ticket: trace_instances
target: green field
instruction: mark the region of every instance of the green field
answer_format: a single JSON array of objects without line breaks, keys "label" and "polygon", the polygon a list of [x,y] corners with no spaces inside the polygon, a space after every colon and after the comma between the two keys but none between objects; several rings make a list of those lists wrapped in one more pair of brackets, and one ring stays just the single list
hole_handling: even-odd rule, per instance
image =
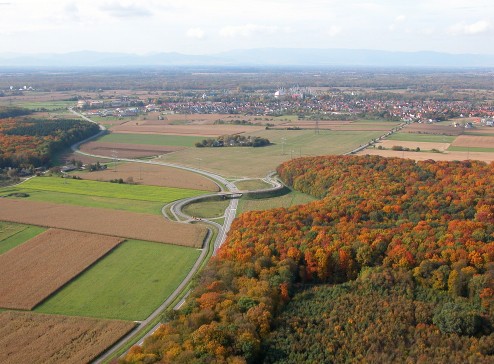
[{"label": "green field", "polygon": [[490,148],[472,147],[450,146],[447,150],[450,151],[469,152],[479,152],[494,153],[494,148]]},{"label": "green field", "polygon": [[46,229],[39,227],[13,223],[7,222],[0,222],[0,255],[7,251],[21,244],[46,230]]},{"label": "green field", "polygon": [[190,270],[200,254],[199,250],[190,248],[132,240],[123,243],[107,256],[66,286],[34,310],[38,312],[68,315],[87,316],[103,318],[134,320],[144,320],[174,291]]},{"label": "green field", "polygon": [[189,148],[161,156],[160,161],[183,164],[211,171],[227,177],[265,177],[270,171],[274,171],[278,165],[285,161],[301,156],[332,155],[345,153],[382,135],[382,131],[335,131],[321,130],[319,134],[315,134],[313,130],[263,130],[258,132],[246,134],[268,138],[274,144],[270,146],[257,148],[243,147],[221,148]]},{"label": "green field", "polygon": [[77,103],[74,101],[48,101],[44,102],[22,102],[15,105],[18,106],[34,110],[45,109],[49,111],[59,110],[62,109],[66,109],[71,106],[73,106]]},{"label": "green field", "polygon": [[105,208],[140,213],[144,213],[160,215],[163,202],[156,202],[105,197],[48,191],[38,190],[16,187],[0,189],[0,196],[12,193],[25,193],[29,194],[29,197],[23,197],[23,199],[35,201],[48,202],[63,204],[100,208]]},{"label": "green field", "polygon": [[452,143],[456,138],[456,136],[452,136],[436,135],[429,134],[407,133],[395,133],[385,139],[391,140],[404,141],[427,142],[438,143]]},{"label": "green field", "polygon": [[293,191],[285,195],[264,199],[253,200],[245,199],[240,199],[239,204],[237,210],[237,215],[244,212],[248,211],[257,210],[266,210],[279,207],[288,207],[301,204],[305,204],[316,200],[315,198],[309,195],[297,191]]},{"label": "green field", "polygon": [[111,198],[165,203],[184,198],[197,196],[205,193],[203,191],[166,187],[161,187],[142,185],[122,184],[85,180],[79,180],[66,178],[48,177],[38,177],[29,180],[18,186],[24,190],[35,190],[56,192]]},{"label": "green field", "polygon": [[137,144],[167,146],[173,146],[194,147],[195,143],[204,139],[204,137],[188,136],[159,135],[147,134],[140,134],[110,133],[97,140],[103,142],[123,143],[132,144]]},{"label": "green field", "polygon": [[259,179],[252,179],[250,180],[243,180],[235,182],[236,187],[240,190],[245,191],[252,191],[266,189],[273,187],[271,185]]},{"label": "green field", "polygon": [[201,218],[215,218],[224,216],[225,210],[229,204],[230,200],[222,200],[220,201],[207,201],[199,202],[187,205],[183,209],[184,213],[190,216]]}]

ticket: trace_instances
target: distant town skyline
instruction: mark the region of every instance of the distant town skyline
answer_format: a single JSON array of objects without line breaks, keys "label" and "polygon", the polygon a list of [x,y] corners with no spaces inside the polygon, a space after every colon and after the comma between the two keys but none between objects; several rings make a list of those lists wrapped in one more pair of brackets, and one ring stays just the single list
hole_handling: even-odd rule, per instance
[{"label": "distant town skyline", "polygon": [[206,1],[190,0],[98,0],[73,1],[57,0],[5,0],[0,3],[0,54],[64,53],[85,50],[145,54],[164,52],[177,52],[187,54],[209,54],[238,49],[263,48],[325,48],[368,49],[411,52],[418,51],[434,51],[452,53],[494,54],[494,3],[488,0],[418,0],[409,2],[385,0],[353,1],[335,0],[256,0],[244,1],[210,0]]}]

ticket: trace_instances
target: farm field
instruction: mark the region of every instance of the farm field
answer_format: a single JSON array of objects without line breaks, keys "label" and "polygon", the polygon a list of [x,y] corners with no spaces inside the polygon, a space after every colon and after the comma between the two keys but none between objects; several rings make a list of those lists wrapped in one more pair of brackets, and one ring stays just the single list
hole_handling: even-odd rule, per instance
[{"label": "farm field", "polygon": [[38,314],[28,312],[10,311],[0,312],[0,362],[4,364],[11,364],[28,363],[32,364],[51,363],[89,363],[135,326],[134,322],[117,321]]},{"label": "farm field", "polygon": [[204,193],[203,191],[165,187],[126,184],[122,184],[85,180],[79,180],[67,178],[51,177],[37,177],[29,180],[18,186],[24,189],[28,189],[85,195],[102,197],[155,202],[158,201],[164,203],[171,202],[183,198],[197,196]]},{"label": "farm field", "polygon": [[[349,131],[387,131],[398,125],[398,123],[394,122],[366,121],[329,121],[323,120],[318,122],[318,126],[320,130]],[[299,121],[293,121],[289,123],[281,124],[274,128],[297,127],[305,129],[310,129],[314,130],[316,127],[316,120],[301,120]]]},{"label": "farm field", "polygon": [[39,234],[45,231],[45,229],[40,227],[13,223],[0,221],[0,255],[11,249],[25,242]]},{"label": "farm field", "polygon": [[484,136],[464,135],[460,135],[452,142],[451,147],[464,147],[485,148],[489,148],[494,150],[494,136]]},{"label": "farm field", "polygon": [[52,191],[43,191],[20,187],[0,188],[0,196],[6,196],[12,193],[25,193],[30,196],[19,199],[30,201],[35,201],[91,207],[127,211],[131,212],[152,214],[156,215],[160,215],[164,203],[139,200],[134,200],[96,196],[75,194],[71,193],[64,193]]},{"label": "farm field", "polygon": [[0,255],[0,307],[30,310],[85,269],[107,253],[121,242],[120,238],[53,229],[38,235],[27,242]]},{"label": "farm field", "polygon": [[115,133],[111,133],[105,135],[97,140],[97,143],[111,143],[134,144],[143,145],[164,146],[187,147],[193,147],[195,143],[202,140],[202,137],[171,135],[142,134]]},{"label": "farm field", "polygon": [[214,137],[222,135],[231,134],[248,133],[258,131],[264,129],[264,126],[238,125],[143,125],[136,121],[132,121],[125,124],[113,127],[111,132],[118,133],[145,134],[170,135],[195,136],[205,136]]},{"label": "farm field", "polygon": [[190,148],[160,157],[158,161],[177,163],[211,171],[227,177],[237,178],[244,177],[265,177],[270,171],[274,171],[278,165],[287,160],[301,156],[339,154],[347,152],[380,136],[382,132],[325,131],[315,134],[313,130],[263,130],[249,135],[267,138],[274,144],[266,147],[254,148],[241,147],[221,148]]},{"label": "farm field", "polygon": [[55,204],[44,202],[4,199],[0,199],[0,220],[49,227],[107,235],[179,245],[195,247],[201,247],[206,235],[206,228],[198,225],[182,224],[167,221],[161,216],[134,213],[123,211]]},{"label": "farm field", "polygon": [[211,191],[215,192],[219,190],[218,186],[213,182],[205,177],[192,172],[187,171],[171,167],[139,163],[126,163],[117,165],[117,169],[112,165],[106,170],[91,172],[73,173],[84,179],[107,181],[111,179],[122,178],[125,182],[130,176],[135,184],[151,185],[163,187],[172,187],[186,189],[206,191]]},{"label": "farm field", "polygon": [[225,211],[229,204],[230,200],[220,200],[218,201],[203,201],[186,205],[183,209],[184,213],[190,216],[201,218],[216,218],[224,216]]},{"label": "farm field", "polygon": [[475,147],[455,146],[451,146],[446,150],[454,152],[468,152],[466,153],[473,152],[479,152],[490,153],[494,153],[494,148],[479,147]]},{"label": "farm field", "polygon": [[436,149],[440,151],[445,151],[450,147],[450,143],[430,142],[408,141],[390,140],[384,139],[386,140],[382,140],[376,144],[376,149],[379,145],[387,149],[391,149],[394,146],[401,146],[405,148],[413,149],[420,148],[421,151],[431,151],[432,149]]},{"label": "farm field", "polygon": [[134,320],[143,320],[163,302],[173,291],[188,273],[199,256],[200,252],[196,249],[132,240],[123,243],[102,260],[35,309],[39,312]]},{"label": "farm field", "polygon": [[295,205],[304,204],[317,200],[315,198],[309,195],[297,191],[293,191],[285,195],[264,199],[240,199],[237,211],[237,215],[238,215],[244,212],[256,210],[266,210],[274,208],[282,207],[287,208]]},{"label": "farm field", "polygon": [[34,101],[20,102],[15,105],[18,106],[34,110],[40,110],[45,109],[49,111],[61,110],[66,109],[71,106],[73,106],[77,103],[74,101],[53,100],[55,101]]},{"label": "farm field", "polygon": [[[386,138],[386,140],[406,141],[413,142],[419,142],[440,143],[451,143],[458,137],[454,136],[443,135],[423,134],[407,132],[398,132],[391,135]],[[406,131],[407,128],[403,129]]]},{"label": "farm field", "polygon": [[494,153],[490,153],[473,151],[471,147],[470,151],[450,151],[448,150],[442,153],[424,152],[409,152],[386,150],[370,149],[366,149],[358,153],[358,155],[378,155],[386,157],[394,157],[412,159],[417,161],[422,160],[450,161],[459,160],[469,160],[467,159],[483,161],[489,163],[494,161]]},{"label": "farm field", "polygon": [[151,156],[155,156],[173,152],[182,149],[181,147],[169,146],[158,146],[134,144],[130,144],[107,142],[101,142],[96,141],[90,142],[81,145],[80,150],[85,153],[112,158],[118,157],[121,158],[141,158]]},{"label": "farm field", "polygon": [[244,115],[236,114],[238,115],[226,114],[170,114],[164,115],[164,120],[158,120],[156,114],[154,118],[150,118],[148,113],[146,116],[146,120],[141,119],[143,123],[150,125],[151,124],[159,124],[182,125],[188,124],[201,125],[212,125],[216,122],[220,122],[231,123],[237,121],[244,121],[248,123],[261,124],[269,123],[274,124],[298,119],[298,115],[285,115],[280,117],[276,116],[266,116]]},{"label": "farm field", "polygon": [[414,123],[406,126],[403,130],[403,132],[429,134],[434,135],[457,136],[463,133],[464,128],[456,128],[450,125],[444,124],[428,124]]}]

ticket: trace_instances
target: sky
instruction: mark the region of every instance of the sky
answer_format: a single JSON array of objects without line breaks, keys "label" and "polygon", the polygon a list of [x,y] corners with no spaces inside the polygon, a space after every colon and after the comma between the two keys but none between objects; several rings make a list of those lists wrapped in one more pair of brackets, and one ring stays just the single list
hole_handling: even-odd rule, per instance
[{"label": "sky", "polygon": [[263,48],[325,48],[368,49],[394,51],[433,51],[455,53],[494,54],[494,0],[375,0],[363,1],[341,0],[109,0],[0,0],[0,54],[64,53],[84,50],[144,54],[175,52],[187,54],[211,54],[238,49]]}]

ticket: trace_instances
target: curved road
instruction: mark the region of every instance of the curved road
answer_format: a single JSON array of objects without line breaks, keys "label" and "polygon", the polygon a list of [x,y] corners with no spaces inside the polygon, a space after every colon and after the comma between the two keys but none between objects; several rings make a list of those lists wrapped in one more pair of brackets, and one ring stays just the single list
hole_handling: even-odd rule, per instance
[{"label": "curved road", "polygon": [[[94,361],[94,363],[102,363],[106,360],[157,317],[178,297],[197,271],[207,256],[212,236],[212,230],[210,229],[200,255],[186,277],[169,297],[145,320],[139,323],[139,325],[116,343],[108,350]],[[228,192],[237,193],[238,189],[233,183],[220,176],[213,173],[195,168],[169,163],[149,161],[127,158],[116,158],[119,161],[167,166],[189,171],[200,174],[214,181],[220,188],[223,192],[223,186],[225,186]],[[231,199],[230,203],[225,212],[223,225],[204,219],[200,220],[219,229],[214,244],[213,256],[226,239],[226,236],[235,217],[238,204],[238,199]],[[102,125],[79,113],[70,108],[69,111],[75,115],[80,117],[87,121],[98,125],[100,129],[99,133],[75,144],[70,147],[76,153],[92,157],[107,159],[115,159],[110,157],[86,153],[79,150],[80,145],[103,135],[107,132],[106,128]],[[178,208],[178,213],[189,221],[191,217],[182,213],[180,208]],[[145,335],[151,334],[159,325],[158,324]],[[172,210],[177,212],[177,209]]]}]

